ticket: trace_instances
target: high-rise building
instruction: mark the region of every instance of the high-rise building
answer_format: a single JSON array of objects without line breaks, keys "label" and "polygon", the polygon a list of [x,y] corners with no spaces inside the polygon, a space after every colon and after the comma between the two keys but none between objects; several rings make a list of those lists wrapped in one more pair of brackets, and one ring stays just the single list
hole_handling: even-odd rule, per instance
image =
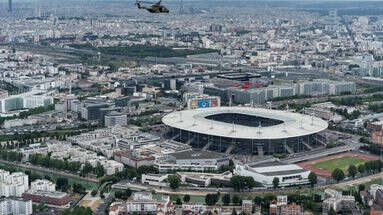
[{"label": "high-rise building", "polygon": [[8,0],[8,10],[11,14],[13,11],[13,9],[12,0]]}]

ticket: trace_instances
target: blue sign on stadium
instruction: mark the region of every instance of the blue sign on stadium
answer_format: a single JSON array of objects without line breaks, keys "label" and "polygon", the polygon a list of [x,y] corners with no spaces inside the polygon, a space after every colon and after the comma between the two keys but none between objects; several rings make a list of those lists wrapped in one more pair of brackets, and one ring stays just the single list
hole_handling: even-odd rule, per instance
[{"label": "blue sign on stadium", "polygon": [[210,107],[210,100],[206,99],[201,99],[203,100],[199,100],[198,103],[198,108],[205,108]]}]

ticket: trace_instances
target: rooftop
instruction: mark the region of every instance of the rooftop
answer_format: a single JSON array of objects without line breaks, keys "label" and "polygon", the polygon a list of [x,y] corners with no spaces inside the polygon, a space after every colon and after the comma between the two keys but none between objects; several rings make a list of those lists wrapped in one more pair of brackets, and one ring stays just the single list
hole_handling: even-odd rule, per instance
[{"label": "rooftop", "polygon": [[189,151],[184,151],[170,154],[170,155],[175,157],[177,160],[188,159],[218,159],[224,157],[224,154],[219,153],[215,152],[207,151],[199,151],[187,150]]},{"label": "rooftop", "polygon": [[[321,119],[306,115],[284,111],[246,107],[218,107],[214,108],[204,108],[192,110],[185,110],[171,113],[162,118],[163,123],[171,127],[202,134],[216,136],[231,138],[252,139],[280,139],[296,137],[309,135],[317,133],[327,129],[328,123]],[[208,119],[213,115],[226,114],[228,113],[247,115],[264,119],[271,119],[282,123],[269,123],[267,127],[261,125],[256,127],[247,125],[245,123],[237,124]]]}]

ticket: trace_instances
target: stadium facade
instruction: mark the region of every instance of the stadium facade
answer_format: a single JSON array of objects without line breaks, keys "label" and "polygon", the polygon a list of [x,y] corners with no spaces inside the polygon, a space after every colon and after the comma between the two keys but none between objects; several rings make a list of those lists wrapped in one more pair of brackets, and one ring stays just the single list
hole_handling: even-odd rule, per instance
[{"label": "stadium facade", "polygon": [[217,107],[213,108],[204,108],[174,112],[167,115],[162,119],[163,123],[168,126],[169,130],[168,134],[175,140],[189,144],[196,148],[202,148],[206,150],[210,150],[229,153],[241,153],[257,155],[270,155],[276,153],[294,153],[312,149],[318,146],[325,144],[325,139],[321,134],[328,126],[327,122],[321,119],[306,115],[284,111],[247,107]]}]

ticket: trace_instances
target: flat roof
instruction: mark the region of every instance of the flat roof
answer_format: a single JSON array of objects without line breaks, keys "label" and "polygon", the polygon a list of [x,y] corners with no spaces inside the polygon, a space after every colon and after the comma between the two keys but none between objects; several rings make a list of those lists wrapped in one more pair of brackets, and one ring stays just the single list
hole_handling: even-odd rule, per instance
[{"label": "flat roof", "polygon": [[217,159],[225,157],[225,155],[220,153],[209,151],[204,151],[202,150],[200,151],[189,150],[187,151],[178,152],[174,153],[170,154],[170,155],[175,157],[177,160],[194,159]]},{"label": "flat roof", "polygon": [[[273,139],[281,139],[297,137],[309,135],[317,133],[327,129],[328,123],[320,118],[291,112],[276,110],[248,107],[217,107],[213,108],[205,108],[190,110],[186,110],[174,112],[167,115],[162,118],[162,122],[166,125],[175,128],[197,133],[214,136],[241,139],[262,139],[266,140]],[[223,113],[231,113],[244,114],[283,121],[283,123],[277,125],[265,127],[254,127],[216,121],[205,118],[211,115],[221,114]]]},{"label": "flat roof", "polygon": [[280,162],[282,161],[274,160],[276,161],[262,162],[251,165],[249,165],[250,167],[255,168],[267,167],[274,166],[278,166],[287,165],[287,164]]},{"label": "flat roof", "polygon": [[274,161],[276,162],[267,162],[263,163],[260,165],[238,165],[240,166],[246,170],[267,176],[278,176],[289,175],[307,172],[308,170],[304,169],[301,167],[295,164],[285,164],[279,161]]},{"label": "flat roof", "polygon": [[296,170],[285,170],[270,172],[266,172],[260,173],[267,176],[275,176],[288,175],[301,173],[306,172],[308,171],[304,169],[298,169]]}]

